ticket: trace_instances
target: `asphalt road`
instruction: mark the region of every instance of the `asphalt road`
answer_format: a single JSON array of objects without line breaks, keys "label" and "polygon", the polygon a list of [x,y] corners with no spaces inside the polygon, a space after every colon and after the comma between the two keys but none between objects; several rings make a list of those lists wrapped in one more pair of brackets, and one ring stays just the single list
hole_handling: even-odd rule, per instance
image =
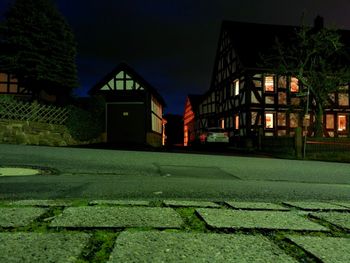
[{"label": "asphalt road", "polygon": [[175,153],[144,151],[130,151],[49,147],[0,144],[0,166],[37,166],[55,169],[58,174],[8,177],[0,176],[0,199],[50,199],[73,198],[104,199],[165,199],[232,200],[282,201],[295,200],[350,200],[350,164],[276,159],[270,158],[246,157],[218,155]]}]

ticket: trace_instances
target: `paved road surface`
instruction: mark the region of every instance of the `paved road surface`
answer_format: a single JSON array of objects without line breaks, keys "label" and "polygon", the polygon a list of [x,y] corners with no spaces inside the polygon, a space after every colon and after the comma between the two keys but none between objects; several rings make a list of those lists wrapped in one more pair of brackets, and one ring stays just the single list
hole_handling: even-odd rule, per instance
[{"label": "paved road surface", "polygon": [[149,199],[175,198],[213,200],[226,200],[230,199],[243,200],[277,201],[284,200],[350,200],[350,164],[309,161],[286,160],[267,158],[228,156],[138,151],[127,151],[47,147],[12,145],[0,144],[0,166],[17,165],[38,166],[52,168],[58,171],[57,175],[43,175],[8,177],[0,176],[0,199],[17,199],[30,198],[41,199],[66,198]]}]

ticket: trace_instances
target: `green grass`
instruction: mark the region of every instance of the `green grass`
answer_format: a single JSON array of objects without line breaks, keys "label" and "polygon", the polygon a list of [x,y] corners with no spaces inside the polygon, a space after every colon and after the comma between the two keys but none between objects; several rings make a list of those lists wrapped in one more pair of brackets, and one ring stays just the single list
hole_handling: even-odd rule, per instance
[{"label": "green grass", "polygon": [[316,257],[311,254],[295,244],[284,236],[284,234],[280,233],[271,234],[271,235],[267,237],[272,241],[281,249],[288,255],[294,258],[299,262],[318,263],[320,262]]},{"label": "green grass", "polygon": [[208,230],[206,226],[206,223],[200,219],[196,213],[195,208],[190,208],[188,207],[184,208],[180,207],[182,208],[174,208],[175,211],[180,215],[184,222],[183,229],[184,230],[190,232],[208,232]]},{"label": "green grass", "polygon": [[152,200],[149,202],[149,206],[154,207],[163,207],[164,205],[162,201],[160,200]]},{"label": "green grass", "polygon": [[85,248],[77,262],[78,263],[94,263],[107,262],[112,251],[119,232],[105,231],[95,231],[91,237],[89,245]]}]

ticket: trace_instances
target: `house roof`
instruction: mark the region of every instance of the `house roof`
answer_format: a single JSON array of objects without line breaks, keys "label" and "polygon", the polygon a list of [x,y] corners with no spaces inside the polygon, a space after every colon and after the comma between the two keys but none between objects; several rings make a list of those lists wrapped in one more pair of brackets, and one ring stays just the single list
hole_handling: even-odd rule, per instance
[{"label": "house roof", "polygon": [[290,39],[294,34],[297,27],[291,26],[276,25],[260,24],[239,22],[229,21],[223,21],[222,26],[222,30],[227,32],[232,42],[234,48],[237,54],[240,61],[244,67],[252,68],[258,67],[257,63],[259,63],[260,59],[260,54],[264,53],[270,50],[274,45],[277,36],[280,39]]},{"label": "house roof", "polygon": [[187,96],[193,109],[197,109],[203,98],[203,95],[192,94],[188,94]]},{"label": "house roof", "polygon": [[[240,22],[228,21],[223,21],[221,29],[222,31],[226,31],[229,35],[235,50],[243,66],[247,68],[254,68],[259,67],[259,63],[261,63],[261,54],[271,51],[276,42],[276,38],[284,42],[293,39],[296,31],[300,27],[296,26],[261,24]],[[350,30],[338,30],[341,36],[342,42],[348,47],[350,47]],[[316,17],[315,24],[317,21]]]},{"label": "house roof", "polygon": [[129,75],[136,81],[141,85],[155,97],[162,105],[165,108],[166,104],[164,100],[157,90],[142,77],[132,68],[127,64],[128,63],[123,62],[118,65],[110,72],[106,75],[97,83],[90,89],[88,93],[91,95],[95,95],[102,87],[117,75],[120,71],[124,71]]}]

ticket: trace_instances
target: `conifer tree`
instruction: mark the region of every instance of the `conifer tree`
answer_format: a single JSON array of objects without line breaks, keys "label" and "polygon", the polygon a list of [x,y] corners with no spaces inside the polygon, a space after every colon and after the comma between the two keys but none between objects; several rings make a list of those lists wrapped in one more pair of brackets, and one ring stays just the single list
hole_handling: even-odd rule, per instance
[{"label": "conifer tree", "polygon": [[42,90],[52,94],[67,94],[74,88],[78,86],[76,62],[77,46],[72,30],[64,18],[59,12],[51,0],[15,0],[13,4],[5,14],[5,19],[0,28],[1,43],[0,58],[0,66],[2,70],[14,74],[24,86],[28,88],[36,95]]}]

